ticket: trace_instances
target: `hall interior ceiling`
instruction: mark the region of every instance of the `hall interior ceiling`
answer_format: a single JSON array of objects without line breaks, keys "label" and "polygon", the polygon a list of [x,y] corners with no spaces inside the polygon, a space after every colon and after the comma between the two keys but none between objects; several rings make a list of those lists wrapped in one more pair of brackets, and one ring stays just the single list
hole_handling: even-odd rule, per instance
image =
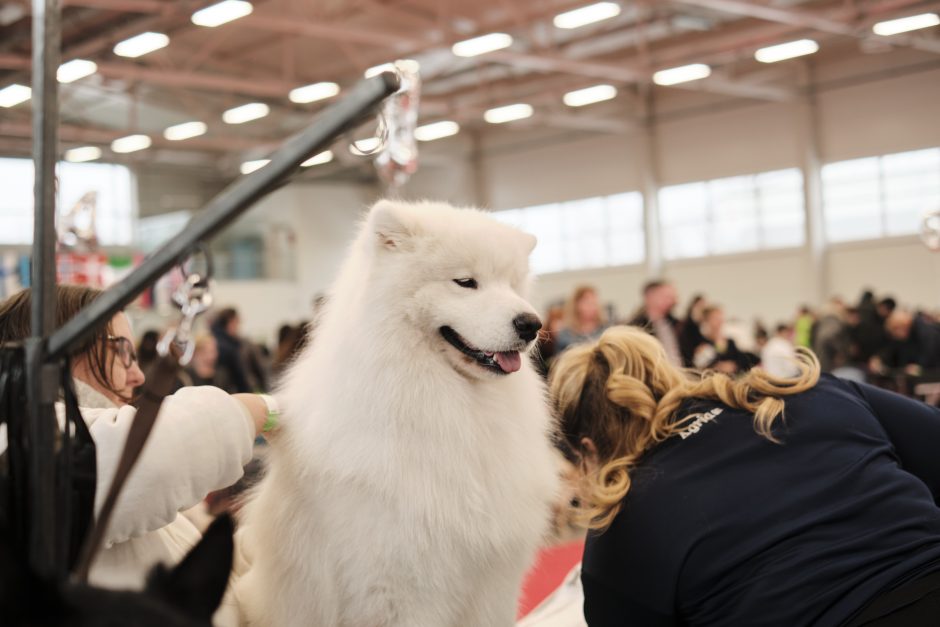
[{"label": "hall interior ceiling", "polygon": [[[739,0],[623,1],[618,16],[579,28],[561,29],[552,24],[554,16],[591,3],[583,0],[254,0],[252,14],[211,29],[192,23],[192,14],[212,3],[183,0],[63,0],[62,60],[85,59],[97,63],[96,73],[61,86],[61,141],[63,149],[97,144],[111,161],[160,163],[229,169],[244,159],[261,158],[336,96],[307,104],[293,103],[287,96],[296,87],[326,81],[338,83],[340,95],[362,77],[366,69],[401,57],[419,61],[424,82],[419,123],[454,119],[465,133],[502,132],[505,127],[484,122],[486,109],[516,103],[531,104],[535,114],[513,127],[555,128],[587,133],[624,133],[642,123],[649,100],[695,91],[738,99],[786,103],[800,98],[809,79],[806,62],[763,64],[753,58],[757,48],[807,38],[819,43],[812,63],[905,48],[940,56],[938,27],[884,38],[871,33],[874,22],[940,9],[940,3],[911,0],[747,1]],[[30,83],[30,2],[0,2],[0,86]],[[0,110],[0,152],[6,155],[29,155],[30,115],[28,102]],[[473,57],[457,57],[450,48],[454,43],[493,32],[511,34],[513,43],[507,48]],[[165,34],[170,44],[135,59],[115,55],[114,44],[145,31]],[[616,86],[618,97],[601,104],[573,108],[563,104],[564,93],[602,83]],[[652,76],[659,70],[695,63],[709,65],[711,76],[671,86],[653,85]],[[222,112],[253,101],[268,104],[268,116],[238,125],[223,123]],[[152,149],[126,155],[112,153],[110,141],[136,132],[151,136]],[[208,126],[204,135],[176,142],[163,138],[166,127],[197,120]]]}]

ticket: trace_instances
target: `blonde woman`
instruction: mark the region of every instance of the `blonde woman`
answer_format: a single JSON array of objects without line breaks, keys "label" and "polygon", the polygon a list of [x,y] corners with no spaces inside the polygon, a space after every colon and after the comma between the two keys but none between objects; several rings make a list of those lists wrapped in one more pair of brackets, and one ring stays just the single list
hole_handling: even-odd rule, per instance
[{"label": "blonde woman", "polygon": [[583,285],[576,288],[572,295],[565,304],[564,319],[564,325],[558,333],[555,342],[556,352],[560,352],[575,344],[596,339],[604,330],[607,326],[607,320],[600,306],[597,291],[593,286]]},{"label": "blonde woman", "polygon": [[798,377],[778,380],[757,368],[736,381],[721,374],[690,375],[668,364],[662,345],[638,328],[613,327],[594,342],[574,347],[557,360],[550,384],[564,443],[573,450],[583,473],[582,503],[594,529],[585,548],[582,575],[585,617],[590,627],[629,624],[651,627],[662,625],[940,625],[940,507],[940,410],[885,391],[820,374],[816,358],[801,352]]}]

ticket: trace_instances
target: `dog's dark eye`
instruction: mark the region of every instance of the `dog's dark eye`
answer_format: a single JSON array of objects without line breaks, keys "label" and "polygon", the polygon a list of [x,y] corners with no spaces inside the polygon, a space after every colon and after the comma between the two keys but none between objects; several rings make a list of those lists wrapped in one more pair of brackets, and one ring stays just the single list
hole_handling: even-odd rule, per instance
[{"label": "dog's dark eye", "polygon": [[463,279],[454,279],[454,282],[458,285],[464,288],[473,289],[477,289],[478,285],[476,280],[472,278],[467,278]]}]

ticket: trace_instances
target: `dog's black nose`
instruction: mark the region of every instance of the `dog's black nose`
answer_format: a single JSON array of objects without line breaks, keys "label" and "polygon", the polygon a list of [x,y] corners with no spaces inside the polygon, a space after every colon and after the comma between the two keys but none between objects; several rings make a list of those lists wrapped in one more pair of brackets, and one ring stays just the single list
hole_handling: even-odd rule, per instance
[{"label": "dog's black nose", "polygon": [[513,325],[517,332],[520,338],[527,342],[534,340],[538,332],[542,326],[540,319],[535,315],[530,313],[524,313],[516,316],[513,320]]}]

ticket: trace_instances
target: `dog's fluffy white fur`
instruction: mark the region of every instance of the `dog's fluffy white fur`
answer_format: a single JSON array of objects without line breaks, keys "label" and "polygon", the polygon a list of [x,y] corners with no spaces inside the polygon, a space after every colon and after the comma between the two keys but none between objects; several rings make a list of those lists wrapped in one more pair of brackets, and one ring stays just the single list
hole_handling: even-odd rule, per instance
[{"label": "dog's fluffy white fur", "polygon": [[[536,239],[474,210],[454,208],[446,204],[379,201],[368,214],[333,287],[313,340],[290,371],[279,393],[283,414],[281,430],[273,439],[269,471],[245,513],[244,543],[252,565],[236,589],[250,625],[280,627],[496,627],[513,625],[522,577],[547,530],[550,506],[557,487],[556,468],[549,438],[549,416],[542,383],[523,353],[528,347],[512,324],[516,315],[535,313],[525,299],[529,278],[527,259]],[[451,327],[470,347],[489,352],[523,350],[521,369],[507,374],[482,366],[444,340],[440,328]]]}]

